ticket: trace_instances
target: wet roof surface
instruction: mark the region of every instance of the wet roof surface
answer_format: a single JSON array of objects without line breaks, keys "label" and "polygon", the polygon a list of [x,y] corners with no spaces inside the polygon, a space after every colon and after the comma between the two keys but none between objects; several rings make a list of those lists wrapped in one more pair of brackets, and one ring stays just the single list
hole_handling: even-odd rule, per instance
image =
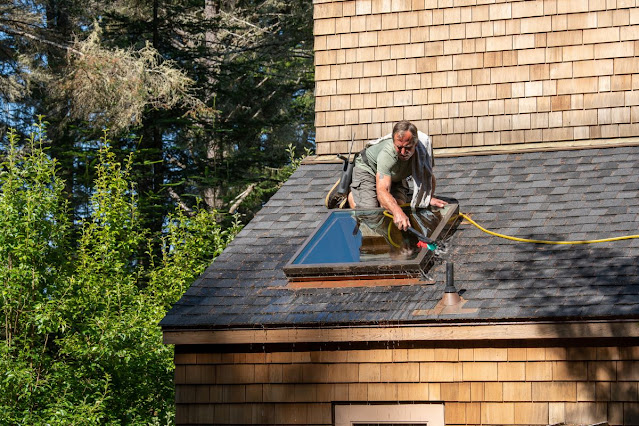
[{"label": "wet roof surface", "polygon": [[[302,165],[175,305],[160,324],[166,328],[207,328],[421,322],[579,318],[639,318],[639,239],[589,245],[555,246],[514,242],[490,236],[465,223],[459,227],[427,276],[431,281],[413,285],[327,288],[290,289],[282,268],[326,215],[323,198],[340,173],[341,164]],[[518,237],[557,240],[597,239],[639,233],[639,147],[615,148],[441,158],[436,160],[437,195],[457,199],[461,211],[491,230]],[[445,284],[445,261],[454,262],[456,286],[466,301],[467,313],[421,315],[434,308],[441,298]]]}]

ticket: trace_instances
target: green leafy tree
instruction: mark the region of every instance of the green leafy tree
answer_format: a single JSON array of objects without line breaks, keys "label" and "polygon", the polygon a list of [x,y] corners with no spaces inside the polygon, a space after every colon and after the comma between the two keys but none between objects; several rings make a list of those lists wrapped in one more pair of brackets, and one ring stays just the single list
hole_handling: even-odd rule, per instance
[{"label": "green leafy tree", "polygon": [[161,259],[141,261],[154,251],[149,232],[140,225],[136,187],[131,182],[131,159],[120,163],[104,137],[99,151],[90,214],[79,226],[80,236],[76,245],[67,243],[70,227],[62,190],[64,184],[56,175],[56,163],[48,158],[41,146],[46,137],[40,125],[39,132],[30,139],[26,149],[17,150],[15,133],[10,133],[7,155],[0,178],[0,276],[4,281],[0,319],[3,325],[0,346],[0,419],[11,424],[171,424],[173,414],[172,349],[162,344],[158,322],[191,282],[223,249],[239,229],[239,224],[223,231],[210,212],[197,208],[188,216],[178,210],[170,217],[161,244]]},{"label": "green leafy tree", "polygon": [[157,265],[153,265],[149,274],[149,291],[154,300],[152,305],[158,307],[160,318],[180,298],[188,287],[204,270],[209,265],[209,260],[218,256],[233,238],[241,229],[241,225],[236,217],[229,228],[223,230],[216,221],[216,212],[210,212],[198,204],[195,209],[188,215],[181,209],[177,208],[170,217],[168,224],[168,232],[161,240],[161,259]]},{"label": "green leafy tree", "polygon": [[65,241],[69,226],[62,194],[63,183],[56,176],[56,163],[47,157],[41,147],[45,139],[42,125],[37,125],[38,131],[29,138],[23,149],[18,149],[18,137],[12,130],[8,135],[8,146],[0,177],[0,275],[2,296],[0,310],[2,343],[0,347],[0,368],[2,372],[0,398],[0,418],[9,423],[28,424],[42,407],[41,403],[50,393],[53,380],[48,374],[55,363],[51,353],[54,340],[65,327],[65,321],[52,302],[61,291],[66,273],[66,252]]},{"label": "green leafy tree", "polygon": [[69,384],[75,401],[103,407],[101,421],[139,422],[153,412],[166,414],[163,399],[166,386],[158,386],[157,378],[165,375],[166,364],[154,359],[157,352],[149,351],[154,345],[149,340],[152,325],[138,286],[144,271],[139,269],[137,256],[144,241],[144,231],[140,229],[135,194],[129,180],[130,160],[123,165],[117,161],[105,140],[99,152],[94,193],[91,200],[92,214],[83,224],[77,255],[66,292],[67,296],[61,303],[61,309],[74,327],[58,339],[59,354],[67,359],[75,372]]}]

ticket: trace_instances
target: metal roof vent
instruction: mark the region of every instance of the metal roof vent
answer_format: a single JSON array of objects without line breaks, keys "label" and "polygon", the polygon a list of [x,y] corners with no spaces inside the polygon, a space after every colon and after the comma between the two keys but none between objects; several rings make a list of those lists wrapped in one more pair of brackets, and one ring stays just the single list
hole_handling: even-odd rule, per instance
[{"label": "metal roof vent", "polygon": [[444,295],[442,301],[445,306],[451,306],[459,304],[461,302],[461,298],[456,289],[454,283],[454,264],[451,262],[446,262],[446,286],[444,291]]},{"label": "metal roof vent", "polygon": [[444,290],[444,295],[434,308],[425,310],[418,309],[413,312],[414,316],[450,315],[471,314],[476,312],[478,308],[462,308],[468,302],[458,294],[454,284],[454,277],[453,262],[446,262],[446,286]]}]

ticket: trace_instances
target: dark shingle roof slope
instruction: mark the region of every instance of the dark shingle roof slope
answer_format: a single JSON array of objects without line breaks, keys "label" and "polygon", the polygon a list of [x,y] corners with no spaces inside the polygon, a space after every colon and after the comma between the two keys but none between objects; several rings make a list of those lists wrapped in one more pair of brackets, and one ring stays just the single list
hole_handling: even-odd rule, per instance
[{"label": "dark shingle roof slope", "polygon": [[[589,245],[567,246],[540,245],[510,241],[490,236],[465,223],[459,226],[428,275],[434,282],[415,285],[333,288],[289,289],[282,268],[326,214],[322,199],[338,175],[340,164],[302,165],[176,304],[160,324],[167,329],[180,328],[270,327],[305,325],[362,324],[458,321],[581,318],[639,318],[639,239]],[[613,148],[439,158],[436,167],[438,195],[458,199],[461,210],[489,229],[518,237],[557,240],[595,239],[639,233],[639,147]],[[445,286],[445,261],[454,262],[456,286],[462,293],[469,311],[459,314],[427,314],[441,298]]]}]

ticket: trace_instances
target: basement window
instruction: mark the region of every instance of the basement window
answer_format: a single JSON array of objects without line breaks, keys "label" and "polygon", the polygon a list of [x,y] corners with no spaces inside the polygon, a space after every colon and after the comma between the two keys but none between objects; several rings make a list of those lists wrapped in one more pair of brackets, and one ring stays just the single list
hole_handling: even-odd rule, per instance
[{"label": "basement window", "polygon": [[[419,238],[409,231],[401,231],[394,225],[393,220],[382,208],[372,210],[335,210],[330,212],[325,219],[314,231],[283,269],[290,281],[298,281],[323,279],[370,278],[407,278],[420,276],[432,258],[433,252],[429,249],[418,246]],[[442,208],[431,207],[415,211],[405,210],[414,229],[432,240],[442,239],[452,232],[458,211],[458,205],[452,203]]]},{"label": "basement window", "polygon": [[444,426],[444,404],[431,403],[429,404],[422,404],[417,403],[413,404],[338,404],[334,405],[334,426],[367,426],[380,425],[389,426],[393,425],[410,426],[415,425]]}]

